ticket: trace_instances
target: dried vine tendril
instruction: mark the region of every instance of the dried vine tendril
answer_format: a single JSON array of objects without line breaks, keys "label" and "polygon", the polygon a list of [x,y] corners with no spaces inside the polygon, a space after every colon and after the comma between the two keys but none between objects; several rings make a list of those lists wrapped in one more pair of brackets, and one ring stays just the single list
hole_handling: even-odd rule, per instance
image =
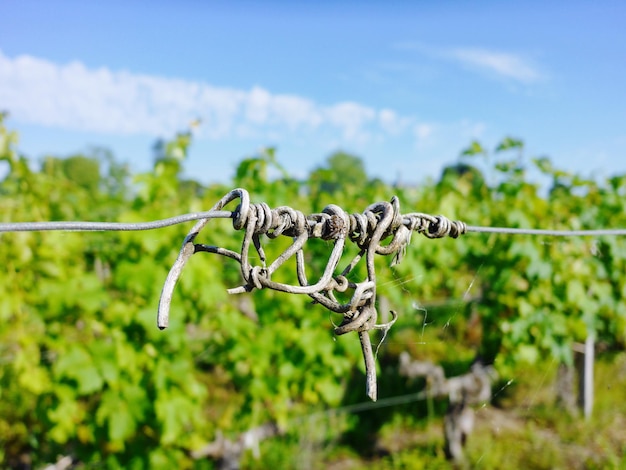
[{"label": "dried vine tendril", "polygon": [[[398,199],[394,196],[390,202],[380,202],[370,205],[362,214],[349,214],[336,205],[329,205],[320,213],[306,216],[300,211],[284,206],[272,209],[265,203],[251,204],[247,190],[238,188],[229,192],[208,212],[220,215],[200,219],[185,238],[181,250],[168,275],[163,287],[159,304],[157,324],[160,329],[166,328],[169,320],[169,310],[175,285],[188,259],[196,253],[207,252],[232,258],[240,264],[243,285],[228,290],[232,295],[266,288],[293,294],[304,294],[331,311],[343,315],[343,321],[333,329],[338,336],[355,331],[359,336],[366,369],[366,393],[374,402],[377,398],[375,363],[369,332],[375,329],[388,330],[398,317],[391,311],[392,320],[384,324],[377,324],[375,255],[394,255],[393,264],[400,263],[414,230],[430,238],[457,237],[468,230],[463,222],[450,220],[444,217],[419,213],[401,214]],[[240,253],[214,246],[195,243],[195,239],[212,218],[232,217],[233,228],[245,231]],[[305,270],[304,246],[310,237],[333,241],[333,247],[321,278],[314,283],[310,283]],[[271,239],[281,236],[292,237],[293,243],[269,265],[261,241],[262,234]],[[272,281],[272,274],[295,255],[296,267],[299,286]],[[347,240],[353,241],[360,250],[340,274],[335,274]],[[362,259],[366,259],[367,277],[360,282],[348,281],[347,276]],[[351,290],[351,299],[345,303],[338,302],[335,292],[343,293]],[[250,259],[250,252],[253,247],[261,261],[261,265],[254,265]],[[224,206],[238,199],[239,205],[231,212],[223,211]],[[382,241],[389,238],[390,242],[383,246]]]}]

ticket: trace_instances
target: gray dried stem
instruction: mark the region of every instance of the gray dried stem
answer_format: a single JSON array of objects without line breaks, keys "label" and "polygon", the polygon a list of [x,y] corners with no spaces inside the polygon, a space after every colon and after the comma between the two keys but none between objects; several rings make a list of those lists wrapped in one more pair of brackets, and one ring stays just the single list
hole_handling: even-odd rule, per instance
[{"label": "gray dried stem", "polygon": [[[417,213],[404,215],[400,213],[399,200],[395,197],[389,202],[380,202],[370,205],[362,214],[349,214],[337,205],[329,205],[321,213],[305,216],[302,212],[286,206],[271,209],[266,203],[251,204],[246,190],[240,188],[230,191],[207,212],[216,216],[200,219],[186,236],[179,254],[164,283],[158,309],[157,324],[160,329],[168,327],[170,307],[175,286],[187,261],[196,253],[205,252],[218,254],[239,262],[243,285],[228,290],[232,295],[265,288],[292,294],[305,294],[330,311],[343,315],[343,321],[334,329],[335,335],[358,332],[366,370],[366,393],[374,402],[377,398],[375,359],[369,334],[372,329],[388,330],[398,317],[392,312],[392,321],[382,324],[377,324],[375,255],[394,255],[393,264],[400,263],[414,230],[430,238],[457,237],[466,232],[466,224],[439,216]],[[195,239],[212,218],[232,218],[234,230],[246,230],[239,253],[219,247],[195,243]],[[306,274],[304,250],[309,238],[320,238],[334,243],[321,279],[311,284]],[[270,239],[282,236],[292,237],[292,244],[274,260],[268,264],[261,240],[264,234]],[[295,256],[298,286],[272,281],[272,275],[288,260]],[[347,240],[353,241],[360,249],[340,274],[335,274]],[[359,282],[350,282],[346,277],[362,259],[366,259],[367,277]],[[338,302],[335,292],[344,293],[350,289],[354,292],[347,303]],[[238,207],[232,213],[221,210],[228,204],[239,199]],[[255,250],[262,264],[253,265],[250,255],[251,250]],[[381,242],[388,238],[392,240],[385,246]]]}]

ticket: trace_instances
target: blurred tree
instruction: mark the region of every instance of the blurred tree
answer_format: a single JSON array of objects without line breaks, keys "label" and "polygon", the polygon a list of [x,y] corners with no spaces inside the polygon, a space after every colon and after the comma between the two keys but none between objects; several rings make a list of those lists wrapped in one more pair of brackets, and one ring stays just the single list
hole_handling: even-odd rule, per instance
[{"label": "blurred tree", "polygon": [[439,184],[443,188],[455,188],[465,195],[470,191],[476,194],[481,194],[485,195],[488,191],[485,179],[481,171],[475,166],[464,163],[459,163],[444,167]]},{"label": "blurred tree", "polygon": [[101,176],[100,173],[100,163],[97,158],[93,158],[78,154],[68,157],[62,161],[62,168],[65,176],[79,186],[93,193],[98,190]]},{"label": "blurred tree", "polygon": [[310,176],[310,184],[314,192],[333,194],[346,188],[355,186],[362,187],[368,180],[364,164],[361,158],[339,150],[328,157],[324,166],[319,167],[312,172]]}]

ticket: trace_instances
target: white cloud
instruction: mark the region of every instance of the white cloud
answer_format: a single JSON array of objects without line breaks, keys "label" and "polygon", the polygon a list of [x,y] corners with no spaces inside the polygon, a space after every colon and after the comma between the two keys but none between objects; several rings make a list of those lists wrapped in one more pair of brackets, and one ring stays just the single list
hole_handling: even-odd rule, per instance
[{"label": "white cloud", "polygon": [[435,129],[435,125],[425,123],[421,123],[415,125],[413,129],[414,134],[418,142],[422,142],[428,139],[433,133]]},{"label": "white cloud", "polygon": [[517,55],[509,53],[500,52],[477,48],[457,48],[449,51],[445,54],[463,63],[496,74],[496,75],[526,83],[534,82],[543,77],[537,68],[528,61]]},{"label": "white cloud", "polygon": [[438,59],[447,59],[496,76],[528,84],[533,83],[545,78],[545,75],[536,64],[521,55],[484,48],[468,47],[438,47],[419,42],[395,43],[394,48],[398,50],[413,51]]},{"label": "white cloud", "polygon": [[283,95],[278,95],[274,97],[272,104],[272,110],[278,121],[283,122],[288,126],[291,131],[301,127],[315,128],[322,124],[323,120],[322,114],[314,102],[307,99],[295,96]]},{"label": "white cloud", "polygon": [[365,126],[373,122],[377,112],[372,108],[352,102],[343,102],[324,109],[324,114],[329,123],[343,131],[343,135],[346,140],[367,140],[369,132],[365,131]]},{"label": "white cloud", "polygon": [[203,123],[198,132],[200,137],[223,139],[231,137],[262,137],[292,134],[300,132],[323,132],[327,137],[347,143],[356,142],[361,143],[387,136],[400,134],[408,130],[413,118],[400,116],[390,108],[380,110],[355,102],[341,102],[325,105],[297,95],[275,94],[258,86],[249,90],[215,87],[207,83],[131,73],[127,71],[113,71],[107,68],[91,69],[79,62],[60,65],[50,61],[25,55],[13,58],[7,57],[0,51],[0,109],[7,109],[17,121],[72,130],[88,130],[102,133],[168,135],[187,127],[192,120],[200,117]]},{"label": "white cloud", "polygon": [[269,92],[259,87],[254,87],[248,94],[246,102],[246,117],[250,122],[258,124],[266,123],[268,120],[270,112],[270,106],[272,98]]},{"label": "white cloud", "polygon": [[378,120],[381,127],[384,131],[390,134],[395,135],[403,133],[411,123],[412,119],[404,117],[399,116],[395,111],[388,109],[383,109],[378,112]]}]

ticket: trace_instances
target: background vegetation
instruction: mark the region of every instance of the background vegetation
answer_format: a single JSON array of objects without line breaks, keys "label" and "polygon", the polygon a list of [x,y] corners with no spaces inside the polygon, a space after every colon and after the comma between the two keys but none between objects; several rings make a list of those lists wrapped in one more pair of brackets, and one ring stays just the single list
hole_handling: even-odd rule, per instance
[{"label": "background vegetation", "polygon": [[[624,404],[626,327],[626,242],[620,237],[568,238],[469,234],[457,240],[429,240],[415,235],[402,264],[390,269],[390,259],[378,259],[379,296],[401,316],[378,351],[380,404],[358,413],[351,405],[365,401],[363,368],[356,336],[333,337],[329,313],[306,297],[263,291],[231,297],[225,291],[239,282],[238,264],[212,255],[193,257],[175,293],[170,328],[159,332],[154,321],[160,290],[188,227],[178,226],[157,231],[114,233],[0,233],[0,263],[4,268],[0,285],[0,467],[39,468],[69,454],[78,468],[214,468],[213,460],[194,460],[190,453],[221,435],[233,438],[252,427],[276,421],[286,434],[261,443],[258,457],[246,453],[245,468],[359,468],[375,462],[382,468],[446,468],[442,447],[441,419],[446,403],[430,400],[385,406],[385,399],[419,391],[421,385],[402,380],[396,371],[400,352],[443,364],[449,374],[463,374],[477,354],[495,365],[501,379],[494,389],[494,407],[481,408],[476,433],[468,443],[469,461],[479,468],[619,467],[626,463],[626,408]],[[153,170],[136,176],[104,150],[62,158],[51,156],[35,163],[18,152],[18,135],[0,122],[0,221],[5,222],[63,220],[145,221],[208,208],[234,186],[248,189],[254,202],[291,206],[307,213],[320,212],[326,204],[334,203],[351,212],[361,212],[371,203],[398,195],[403,212],[441,213],[474,225],[567,229],[626,227],[626,175],[596,182],[552,167],[548,158],[527,158],[522,141],[506,138],[490,153],[476,141],[438,179],[412,187],[394,187],[368,176],[360,158],[338,152],[301,182],[283,171],[272,148],[239,162],[230,184],[206,186],[183,178],[183,165],[192,136],[186,132],[156,146]],[[558,363],[572,363],[572,342],[583,341],[590,331],[599,339],[598,396],[594,418],[588,423],[555,409],[551,386]],[[236,249],[242,238],[227,221],[215,222],[198,241]],[[330,248],[327,242],[311,240],[309,269],[321,273]],[[267,247],[280,251],[290,240],[273,240]],[[284,281],[296,283],[295,273],[284,272]]]}]

